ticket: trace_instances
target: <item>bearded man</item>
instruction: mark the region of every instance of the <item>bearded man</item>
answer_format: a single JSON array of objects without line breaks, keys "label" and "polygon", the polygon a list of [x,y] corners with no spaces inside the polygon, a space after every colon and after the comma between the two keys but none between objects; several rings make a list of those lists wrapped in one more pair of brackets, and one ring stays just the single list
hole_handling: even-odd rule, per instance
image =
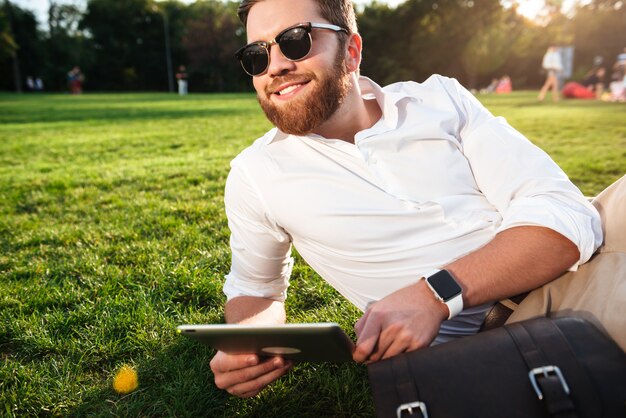
[{"label": "bearded man", "polygon": [[[236,52],[244,70],[251,75],[260,105],[275,127],[232,161],[224,201],[231,231],[232,266],[223,289],[227,296],[225,315],[228,323],[265,324],[286,322],[284,303],[293,261],[290,254],[292,244],[318,274],[365,313],[354,326],[358,338],[353,356],[356,362],[375,361],[476,332],[493,302],[538,287],[587,260],[602,242],[599,214],[548,156],[502,120],[493,116],[454,79],[434,75],[423,83],[405,82],[382,87],[359,73],[362,45],[350,0],[244,0],[238,9],[250,43]],[[218,351],[211,363],[217,386],[243,398],[253,396],[289,370],[292,364],[280,358],[262,359],[255,355],[231,355]]]}]

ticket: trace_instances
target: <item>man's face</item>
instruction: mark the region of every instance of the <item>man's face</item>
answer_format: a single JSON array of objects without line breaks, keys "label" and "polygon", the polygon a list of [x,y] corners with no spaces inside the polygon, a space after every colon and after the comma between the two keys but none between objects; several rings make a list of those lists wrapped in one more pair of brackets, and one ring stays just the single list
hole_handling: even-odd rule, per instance
[{"label": "man's face", "polygon": [[[342,103],[349,90],[349,76],[344,64],[345,52],[340,46],[339,35],[333,31],[314,28],[311,34],[313,41],[311,51],[305,59],[297,62],[290,61],[283,56],[277,44],[272,46],[270,52],[270,61],[267,73],[252,78],[259,102],[269,120],[283,132],[298,135],[304,135],[313,131],[332,116]],[[252,7],[248,16],[247,26],[248,42],[261,41],[271,42],[280,31],[295,24],[308,22],[319,23],[330,23],[321,17],[315,0],[263,0]]]}]

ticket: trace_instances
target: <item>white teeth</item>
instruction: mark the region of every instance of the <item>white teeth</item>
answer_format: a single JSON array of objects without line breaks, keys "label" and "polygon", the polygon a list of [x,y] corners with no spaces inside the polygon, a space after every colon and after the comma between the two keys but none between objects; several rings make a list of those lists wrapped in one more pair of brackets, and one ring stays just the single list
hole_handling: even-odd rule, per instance
[{"label": "white teeth", "polygon": [[296,85],[292,85],[284,89],[279,91],[279,94],[282,95],[288,94],[303,84],[294,84]]}]

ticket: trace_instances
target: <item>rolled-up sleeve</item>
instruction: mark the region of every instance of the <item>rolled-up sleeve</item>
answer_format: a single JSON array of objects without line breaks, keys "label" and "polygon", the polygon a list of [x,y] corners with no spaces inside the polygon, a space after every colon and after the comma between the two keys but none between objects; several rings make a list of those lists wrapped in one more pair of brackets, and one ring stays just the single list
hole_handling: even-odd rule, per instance
[{"label": "rolled-up sleeve", "polygon": [[250,175],[246,173],[243,167],[234,160],[226,183],[225,194],[225,205],[229,228],[231,232],[230,245],[232,253],[231,270],[227,275],[223,290],[229,300],[238,296],[252,296],[284,301],[293,264],[291,253],[291,240],[288,234],[272,221]]},{"label": "rolled-up sleeve", "polygon": [[575,270],[579,264],[585,263],[602,243],[602,233],[599,213],[554,161],[543,151],[514,129],[501,117],[495,117],[470,93],[457,83],[457,93],[462,104],[460,130],[463,152],[471,165],[478,187],[503,216],[500,231],[517,226],[530,225],[547,227],[561,234],[573,242],[579,248],[580,260],[569,269]]}]

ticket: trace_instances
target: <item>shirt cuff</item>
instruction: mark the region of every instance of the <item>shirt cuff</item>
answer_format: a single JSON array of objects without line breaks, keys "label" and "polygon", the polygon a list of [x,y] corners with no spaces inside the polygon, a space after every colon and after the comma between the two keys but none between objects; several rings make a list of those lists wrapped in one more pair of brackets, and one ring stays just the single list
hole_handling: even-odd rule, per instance
[{"label": "shirt cuff", "polygon": [[595,208],[590,204],[584,207],[587,211],[580,211],[564,205],[560,200],[556,202],[549,198],[519,198],[514,201],[503,216],[503,221],[497,232],[519,226],[540,226],[549,228],[566,237],[576,245],[580,254],[579,261],[568,270],[573,271],[577,270],[578,266],[588,261],[601,244],[602,240],[602,235],[599,215],[595,216]]},{"label": "shirt cuff", "polygon": [[236,278],[232,272],[226,276],[226,281],[223,288],[223,291],[228,300],[241,296],[245,296],[258,297],[283,302],[285,301],[289,284],[287,279],[273,280],[270,282],[266,282],[260,283],[256,281],[248,281],[237,277]]}]

